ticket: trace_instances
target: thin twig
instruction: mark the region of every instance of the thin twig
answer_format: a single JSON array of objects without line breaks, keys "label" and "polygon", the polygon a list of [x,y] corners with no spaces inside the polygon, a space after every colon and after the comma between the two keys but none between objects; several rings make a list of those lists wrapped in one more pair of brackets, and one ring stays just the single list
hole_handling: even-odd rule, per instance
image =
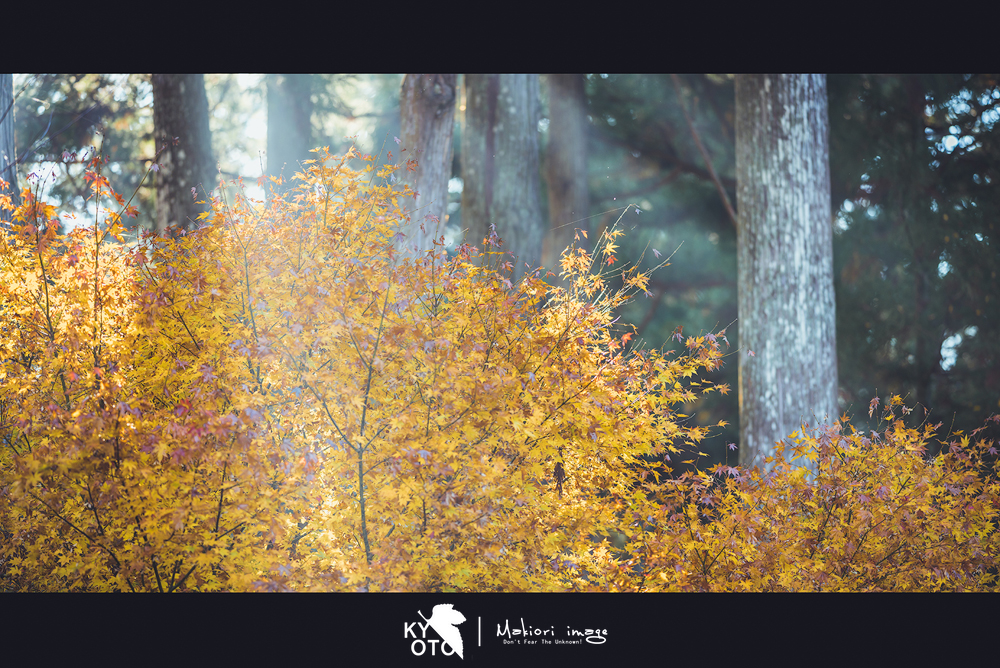
[{"label": "thin twig", "polygon": [[710,174],[724,203],[725,208],[734,227],[738,229],[738,224],[736,214],[732,206],[728,196],[720,181],[718,176],[715,171],[710,158],[690,117],[687,111],[684,103],[679,79],[676,74],[670,74],[678,97],[679,105],[695,142],[706,164]]}]

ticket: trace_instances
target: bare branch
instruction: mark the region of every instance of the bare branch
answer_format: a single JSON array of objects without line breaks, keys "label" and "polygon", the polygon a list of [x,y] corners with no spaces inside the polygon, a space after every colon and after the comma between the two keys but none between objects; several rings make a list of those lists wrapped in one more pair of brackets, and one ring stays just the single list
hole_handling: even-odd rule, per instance
[{"label": "bare branch", "polygon": [[706,164],[712,179],[716,186],[734,228],[738,228],[737,216],[732,206],[729,198],[715,171],[710,158],[688,113],[684,103],[679,79],[676,74],[672,74],[671,76],[678,98],[678,102],[695,142]]}]

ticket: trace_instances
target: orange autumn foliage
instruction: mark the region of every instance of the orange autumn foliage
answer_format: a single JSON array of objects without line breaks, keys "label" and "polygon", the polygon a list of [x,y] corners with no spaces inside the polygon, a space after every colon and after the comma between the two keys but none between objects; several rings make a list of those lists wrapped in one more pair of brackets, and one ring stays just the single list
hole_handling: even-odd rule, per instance
[{"label": "orange autumn foliage", "polygon": [[723,332],[687,338],[684,354],[628,350],[610,315],[615,307],[646,286],[649,274],[625,270],[623,291],[609,294],[604,268],[612,266],[618,227],[608,230],[593,256],[570,248],[561,262],[570,290],[549,287],[537,272],[512,285],[495,235],[450,257],[440,250],[416,258],[395,256],[393,241],[409,191],[390,187],[391,166],[375,170],[353,152],[335,159],[321,149],[293,190],[268,202],[214,200],[199,230],[124,244],[120,216],[130,211],[92,164],[94,206],[113,198],[118,203],[92,228],[56,235],[52,208],[27,195],[15,215],[14,234],[0,238],[0,572],[4,591],[245,591],[249,590],[440,591],[935,589],[995,589],[997,480],[984,471],[992,444],[965,440],[931,463],[914,454],[931,435],[894,424],[875,442],[834,431],[801,439],[801,455],[819,460],[816,479],[780,463],[769,473],[732,467],[673,477],[668,463],[696,451],[707,430],[687,424],[681,409],[701,392],[729,389],[686,380],[721,364]]},{"label": "orange autumn foliage", "polygon": [[[604,590],[623,591],[996,591],[1000,550],[1000,473],[994,441],[963,436],[946,444],[945,453],[929,461],[923,457],[935,427],[916,429],[904,426],[902,400],[896,395],[883,415],[885,430],[863,434],[848,428],[846,416],[836,425],[802,430],[778,447],[769,471],[719,465],[705,472],[683,475],[651,490],[659,501],[655,513],[638,521],[620,574]],[[805,459],[817,469],[791,465],[785,454],[791,449],[791,460]],[[1000,425],[1000,417],[994,416],[989,421]]]}]

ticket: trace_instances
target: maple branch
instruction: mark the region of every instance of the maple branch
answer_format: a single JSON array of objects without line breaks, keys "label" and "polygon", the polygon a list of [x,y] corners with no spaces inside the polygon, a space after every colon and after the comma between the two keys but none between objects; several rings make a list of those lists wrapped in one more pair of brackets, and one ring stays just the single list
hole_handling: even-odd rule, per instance
[{"label": "maple branch", "polygon": [[230,529],[221,534],[216,538],[221,538],[239,529],[245,525],[247,521],[242,521]]},{"label": "maple branch", "polygon": [[195,569],[197,564],[190,568],[186,574],[177,582],[176,586],[168,590],[168,594],[178,589],[183,586],[183,584]]},{"label": "maple branch", "polygon": [[80,529],[68,519],[64,517],[44,500],[39,497],[33,492],[28,492],[30,496],[48,508],[50,512],[63,522],[73,529],[73,530],[87,538],[90,543],[94,544],[109,555],[113,561],[117,569],[121,570],[121,564],[112,550]]},{"label": "maple branch", "polygon": [[170,582],[168,584],[168,592],[173,591],[174,582],[177,574],[182,563],[181,559],[176,559],[171,570],[170,578]]},{"label": "maple branch", "polygon": [[819,530],[816,542],[812,547],[809,554],[809,558],[812,558],[818,546],[822,541],[825,536],[825,528],[832,514],[832,509],[836,504],[839,499],[839,495],[835,495],[834,499],[829,503],[824,505],[824,507],[827,511],[824,518],[823,523]]},{"label": "maple branch", "polygon": [[164,593],[163,590],[162,581],[158,571],[156,558],[154,554],[150,560],[153,571],[156,578],[157,584],[157,588],[160,593]]},{"label": "maple branch", "polygon": [[473,396],[472,401],[469,406],[456,416],[454,420],[445,425],[439,425],[439,431],[444,431],[454,425],[472,410],[472,405],[474,404],[475,396]]},{"label": "maple branch", "polygon": [[[183,316],[180,312],[175,311],[173,315],[178,318],[182,325],[194,344],[197,350],[201,352],[201,347],[188,326]],[[176,308],[176,304],[172,296],[163,291],[163,296],[169,300],[171,307]]]},{"label": "maple branch", "polygon": [[[366,425],[367,412],[370,396],[375,362],[384,329],[384,324],[391,285],[391,278],[387,285],[384,303],[381,311],[379,328],[372,354],[371,361],[368,365],[368,372],[360,426],[360,434],[363,438]],[[358,480],[359,508],[361,515],[361,529],[365,550],[367,563],[371,564],[373,557],[371,550],[367,528],[365,490],[364,479],[365,475],[363,457],[366,446],[357,448],[358,460]]]},{"label": "maple branch", "polygon": [[222,474],[222,485],[220,485],[219,496],[219,501],[217,510],[217,514],[215,522],[214,533],[218,533],[223,503],[226,471],[228,462],[224,462]]},{"label": "maple branch", "polygon": [[89,501],[92,510],[96,521],[97,522],[98,530],[101,535],[106,534],[102,525],[98,514],[96,505],[93,500],[92,492],[88,483],[87,489]]},{"label": "maple branch", "polygon": [[317,391],[306,381],[302,377],[301,382],[307,388],[322,405],[331,423],[340,435],[346,447],[355,448],[339,426],[334,418],[324,397],[321,397]]},{"label": "maple branch", "polygon": [[904,541],[900,541],[895,548],[880,559],[875,565],[876,567],[881,565],[885,561],[891,557],[903,547]]}]

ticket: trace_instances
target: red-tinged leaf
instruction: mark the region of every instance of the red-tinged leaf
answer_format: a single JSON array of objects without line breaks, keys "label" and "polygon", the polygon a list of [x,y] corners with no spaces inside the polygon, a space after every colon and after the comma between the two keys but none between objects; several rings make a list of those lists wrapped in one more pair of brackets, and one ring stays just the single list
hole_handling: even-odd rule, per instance
[{"label": "red-tinged leaf", "polygon": [[876,396],[871,400],[869,408],[869,417],[873,417],[872,416],[875,410],[879,404],[879,397]]}]

